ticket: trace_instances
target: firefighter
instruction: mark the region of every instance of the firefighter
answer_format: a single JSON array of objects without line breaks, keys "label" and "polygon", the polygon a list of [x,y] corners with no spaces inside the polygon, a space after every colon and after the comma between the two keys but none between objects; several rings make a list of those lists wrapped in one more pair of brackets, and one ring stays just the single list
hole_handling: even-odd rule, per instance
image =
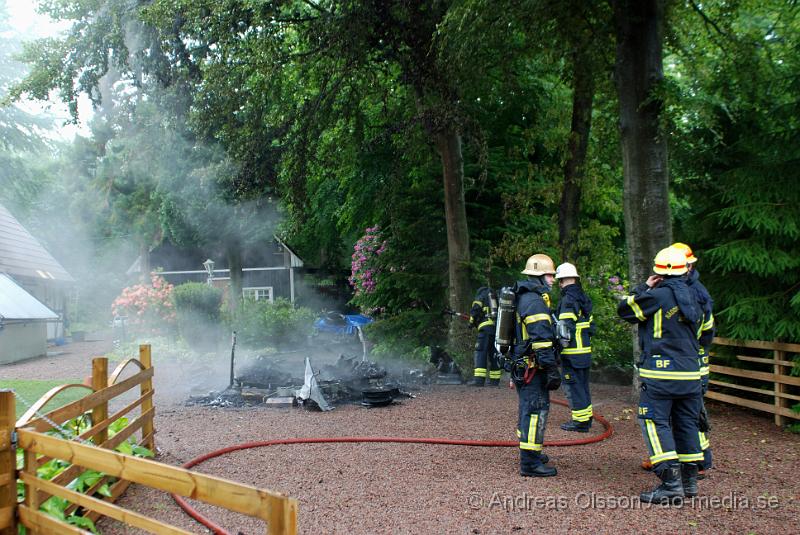
[{"label": "firefighter", "polygon": [[652,491],[641,493],[640,500],[647,503],[662,503],[697,495],[698,464],[704,460],[699,438],[698,421],[702,405],[702,393],[698,333],[702,325],[702,312],[684,277],[688,270],[685,253],[681,250],[670,247],[659,251],[654,260],[654,272],[645,283],[634,288],[633,293],[619,303],[617,312],[624,320],[638,325],[641,354],[637,364],[640,378],[640,398],[638,410],[638,419],[654,471],[662,483]]},{"label": "firefighter", "polygon": [[588,432],[591,427],[593,416],[589,384],[589,375],[591,363],[591,349],[590,338],[593,333],[592,316],[592,301],[582,289],[576,267],[570,263],[563,263],[557,267],[555,277],[561,289],[561,296],[556,317],[558,324],[557,333],[561,346],[562,376],[571,410],[571,420],[560,426],[562,430],[577,432]]},{"label": "firefighter", "polygon": [[554,345],[555,339],[550,308],[550,299],[547,292],[551,290],[555,274],[554,263],[548,255],[536,254],[527,259],[525,268],[521,273],[527,275],[526,280],[518,281],[515,286],[517,316],[515,343],[512,349],[512,360],[517,363],[513,376],[519,399],[518,428],[520,455],[520,472],[522,476],[544,477],[555,476],[557,469],[548,465],[549,458],[542,453],[545,429],[550,405],[549,391],[559,388],[561,380]]},{"label": "firefighter", "polygon": [[[713,300],[705,286],[699,281],[699,273],[695,267],[697,259],[689,245],[679,242],[673,244],[672,247],[684,251],[686,257],[688,270],[687,282],[702,310],[703,316],[703,323],[699,340],[700,347],[699,352],[702,390],[703,396],[707,392],[709,377],[709,352],[715,333],[715,326],[713,312]],[[705,476],[705,471],[711,469],[713,465],[713,457],[707,433],[710,429],[706,410],[703,404],[699,426],[700,443],[704,454],[703,461],[700,465],[700,471],[697,478],[702,480]]]},{"label": "firefighter", "polygon": [[490,386],[498,386],[502,373],[494,344],[495,334],[495,317],[497,309],[497,299],[494,290],[488,287],[480,287],[477,292],[470,311],[470,325],[478,329],[474,355],[474,376],[470,386],[483,387],[488,376]]}]

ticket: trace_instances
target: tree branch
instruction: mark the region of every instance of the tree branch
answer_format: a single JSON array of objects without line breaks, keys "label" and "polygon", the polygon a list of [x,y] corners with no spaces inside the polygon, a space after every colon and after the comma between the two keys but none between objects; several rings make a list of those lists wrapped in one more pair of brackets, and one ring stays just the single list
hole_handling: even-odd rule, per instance
[{"label": "tree branch", "polygon": [[699,14],[707,27],[709,26],[713,27],[716,32],[720,35],[732,41],[735,41],[735,38],[726,32],[721,29],[713,20],[709,18],[695,2],[694,0],[689,0],[689,3],[695,12]]}]

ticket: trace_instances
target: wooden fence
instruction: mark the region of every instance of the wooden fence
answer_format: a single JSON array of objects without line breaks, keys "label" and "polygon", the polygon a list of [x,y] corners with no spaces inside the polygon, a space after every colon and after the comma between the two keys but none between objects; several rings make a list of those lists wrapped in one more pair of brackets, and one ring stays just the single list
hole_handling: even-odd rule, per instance
[{"label": "wooden fence", "polygon": [[[114,503],[132,482],[167,492],[195,499],[264,520],[269,534],[296,534],[297,501],[284,495],[113,451],[127,440],[154,450],[155,440],[151,353],[149,345],[140,346],[140,359],[126,359],[109,377],[107,358],[93,359],[92,393],[74,402],[41,415],[46,403],[57,394],[69,388],[88,388],[84,385],[66,385],[50,391],[15,423],[15,397],[12,391],[0,391],[0,535],[17,535],[17,523],[25,526],[29,533],[90,533],[40,511],[41,504],[51,496],[62,498],[70,504],[65,511],[66,516],[79,510],[83,516],[96,520],[103,515],[133,527],[160,534],[184,534],[189,532],[121,507]],[[46,433],[54,430],[53,424],[60,425],[91,412],[91,427],[72,440],[57,437]],[[82,493],[66,487],[87,470],[94,470],[104,475]],[[51,479],[44,479],[36,473],[50,459],[66,460],[71,466]],[[139,386],[138,398],[109,415],[109,401]],[[109,438],[109,427],[127,414],[130,423]],[[121,380],[122,371],[132,364],[140,369],[130,377]],[[18,504],[16,486],[18,479],[24,484],[24,501]],[[20,472],[16,466],[16,447],[23,451],[24,465]],[[107,496],[98,496],[98,489],[109,484]]]},{"label": "wooden fence", "polygon": [[[794,365],[793,358],[800,353],[800,344],[792,344],[775,342],[735,340],[715,337],[716,350],[711,352],[710,365],[710,390],[705,394],[708,398],[770,413],[774,415],[776,425],[782,426],[792,419],[800,420],[800,414],[791,410],[791,406],[800,403],[800,377],[790,375]],[[734,367],[732,362],[721,358],[721,352],[732,353],[736,360]]]}]

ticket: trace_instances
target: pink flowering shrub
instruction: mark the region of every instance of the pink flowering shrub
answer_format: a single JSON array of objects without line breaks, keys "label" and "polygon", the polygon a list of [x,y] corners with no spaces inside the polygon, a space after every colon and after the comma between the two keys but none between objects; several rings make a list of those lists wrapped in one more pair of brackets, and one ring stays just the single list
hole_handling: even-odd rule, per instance
[{"label": "pink flowering shrub", "polygon": [[173,286],[157,275],[152,275],[150,285],[140,284],[124,288],[122,292],[114,301],[111,308],[113,316],[127,316],[127,324],[135,329],[153,332],[161,332],[166,328],[172,326],[176,319],[176,314],[173,299]]},{"label": "pink flowering shrub", "polygon": [[378,225],[365,229],[365,234],[355,243],[351,264],[351,275],[348,280],[354,291],[354,302],[375,292],[377,285],[377,278],[380,272],[377,260],[386,250],[386,242],[381,237]]}]

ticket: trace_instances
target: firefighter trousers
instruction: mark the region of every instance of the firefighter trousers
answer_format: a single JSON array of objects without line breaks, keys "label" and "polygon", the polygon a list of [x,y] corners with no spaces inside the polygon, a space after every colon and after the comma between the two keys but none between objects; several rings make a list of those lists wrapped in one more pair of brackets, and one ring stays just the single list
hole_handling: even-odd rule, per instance
[{"label": "firefighter trousers", "polygon": [[643,379],[641,386],[638,419],[654,472],[658,474],[674,463],[702,463],[704,458],[700,442],[698,423],[702,402],[702,395],[698,386],[696,394],[669,395],[669,381]]},{"label": "firefighter trousers", "polygon": [[568,357],[562,355],[563,383],[566,395],[570,405],[572,420],[581,423],[588,422],[592,419],[593,415],[589,383],[589,379],[590,367],[578,368],[573,367]]},{"label": "firefighter trousers", "polygon": [[495,335],[494,324],[483,328],[478,331],[475,347],[474,358],[474,377],[494,379],[500,379],[502,374],[502,370],[499,363],[499,359],[494,346]]},{"label": "firefighter trousers", "polygon": [[546,374],[539,370],[528,384],[516,384],[519,401],[518,427],[517,432],[519,439],[519,449],[523,451],[539,453],[542,449],[544,441],[544,434],[550,407],[549,391],[545,388]]}]

